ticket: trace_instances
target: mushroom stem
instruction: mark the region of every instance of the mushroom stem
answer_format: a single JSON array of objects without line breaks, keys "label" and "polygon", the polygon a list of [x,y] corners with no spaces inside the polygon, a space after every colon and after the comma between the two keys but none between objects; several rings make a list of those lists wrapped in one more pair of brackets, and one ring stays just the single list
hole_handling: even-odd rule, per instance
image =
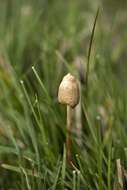
[{"label": "mushroom stem", "polygon": [[[76,140],[78,145],[81,146],[82,144],[82,112],[81,99],[81,95],[80,98],[79,103],[75,109],[75,115],[76,121],[75,119],[76,125],[76,130],[75,131],[77,135],[77,139]],[[79,90],[81,93],[81,85],[79,81]]]},{"label": "mushroom stem", "polygon": [[73,110],[73,108],[71,106],[67,105],[67,129],[66,144],[67,158],[67,159],[70,163],[71,159],[71,143],[72,145],[71,139],[72,125]]}]

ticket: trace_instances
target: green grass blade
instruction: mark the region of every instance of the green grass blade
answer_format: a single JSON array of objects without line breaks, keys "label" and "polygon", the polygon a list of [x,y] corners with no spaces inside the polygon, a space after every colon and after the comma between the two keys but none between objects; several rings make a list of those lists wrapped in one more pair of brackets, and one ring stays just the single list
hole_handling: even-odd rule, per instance
[{"label": "green grass blade", "polygon": [[74,169],[73,174],[73,185],[72,189],[75,190],[76,190],[76,171]]},{"label": "green grass blade", "polygon": [[99,13],[99,8],[98,8],[95,18],[93,27],[91,35],[89,47],[87,61],[87,65],[86,78],[86,88],[88,86],[88,82],[89,72],[90,62],[90,58],[92,47],[93,40],[96,26],[97,20]]},{"label": "green grass blade", "polygon": [[66,148],[64,144],[63,158],[62,165],[61,173],[61,177],[63,189],[64,189],[64,183],[66,172]]},{"label": "green grass blade", "polygon": [[47,91],[44,85],[37,72],[35,68],[34,67],[33,65],[32,68],[32,69],[39,83],[42,88],[42,89],[46,96],[48,100],[49,101],[46,101],[51,103],[51,99],[50,96],[49,96]]}]

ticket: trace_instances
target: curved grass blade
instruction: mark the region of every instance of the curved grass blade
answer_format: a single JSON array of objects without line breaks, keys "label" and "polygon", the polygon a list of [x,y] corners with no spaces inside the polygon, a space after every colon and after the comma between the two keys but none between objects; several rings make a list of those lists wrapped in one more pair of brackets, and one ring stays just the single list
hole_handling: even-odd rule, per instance
[{"label": "curved grass blade", "polygon": [[87,60],[87,65],[86,78],[86,88],[88,88],[88,80],[89,72],[90,58],[92,47],[94,35],[96,26],[97,20],[99,13],[99,8],[98,8],[95,18],[93,27],[91,36],[90,41],[88,53]]}]

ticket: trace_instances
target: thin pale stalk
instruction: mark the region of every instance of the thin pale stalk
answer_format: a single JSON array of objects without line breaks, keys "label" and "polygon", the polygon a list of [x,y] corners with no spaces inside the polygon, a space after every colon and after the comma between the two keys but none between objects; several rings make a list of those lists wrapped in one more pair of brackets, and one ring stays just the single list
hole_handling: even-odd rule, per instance
[{"label": "thin pale stalk", "polygon": [[[81,146],[82,144],[82,116],[81,101],[81,96],[80,99],[79,103],[76,107],[75,110],[76,124],[76,132],[75,130],[76,134],[76,138],[77,136],[76,140],[78,145]],[[81,86],[79,81],[79,89],[81,93]]]},{"label": "thin pale stalk", "polygon": [[67,131],[66,144],[67,158],[68,161],[71,161],[71,146],[72,142],[71,138],[72,126],[72,120],[73,110],[68,104],[67,107]]}]

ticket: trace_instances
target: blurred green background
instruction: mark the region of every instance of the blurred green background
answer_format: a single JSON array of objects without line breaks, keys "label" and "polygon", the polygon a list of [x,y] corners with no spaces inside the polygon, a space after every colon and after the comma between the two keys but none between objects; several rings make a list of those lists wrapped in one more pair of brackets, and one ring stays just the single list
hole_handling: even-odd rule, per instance
[{"label": "blurred green background", "polygon": [[[0,0],[0,188],[5,190],[10,189],[26,189],[30,190],[35,189],[64,189],[83,190],[91,189],[108,190],[112,189],[116,176],[115,160],[120,157],[126,170],[127,151],[126,153],[127,141],[126,135],[127,131],[127,68],[127,0],[120,0],[62,0]],[[73,156],[77,167],[76,174],[72,172],[73,169],[66,165],[65,156],[64,145],[66,133],[66,111],[65,107],[58,104],[57,97],[58,87],[63,76],[69,72],[81,78],[80,71],[84,80],[81,81],[82,103],[82,125],[83,129],[82,133],[83,143],[82,147],[78,146],[75,141],[75,137],[73,137]],[[88,50],[95,16],[99,6],[99,14],[95,31],[90,61],[90,68],[87,97],[85,82]],[[102,128],[104,138],[102,142],[98,136],[98,128]]]}]

